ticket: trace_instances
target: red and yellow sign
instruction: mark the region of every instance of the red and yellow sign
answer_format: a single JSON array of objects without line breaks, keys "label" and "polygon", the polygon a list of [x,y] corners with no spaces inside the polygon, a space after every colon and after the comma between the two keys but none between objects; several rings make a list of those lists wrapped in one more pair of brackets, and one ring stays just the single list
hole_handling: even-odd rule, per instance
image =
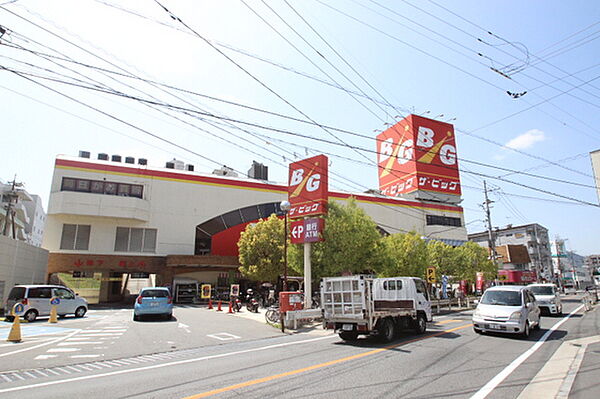
[{"label": "red and yellow sign", "polygon": [[461,194],[454,130],[453,125],[414,115],[410,115],[377,136],[378,172],[380,189],[384,195],[393,196],[420,190],[459,195]]},{"label": "red and yellow sign", "polygon": [[292,218],[297,218],[327,214],[328,188],[328,158],[323,155],[319,155],[290,164],[289,171],[288,197],[291,207],[288,215]]}]

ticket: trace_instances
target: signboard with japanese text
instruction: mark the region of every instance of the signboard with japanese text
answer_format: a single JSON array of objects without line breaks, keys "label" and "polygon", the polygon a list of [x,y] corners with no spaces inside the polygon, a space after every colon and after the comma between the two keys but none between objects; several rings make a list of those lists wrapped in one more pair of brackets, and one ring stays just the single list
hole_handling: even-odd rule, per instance
[{"label": "signboard with japanese text", "polygon": [[293,219],[309,216],[323,215],[327,213],[328,189],[328,158],[323,155],[313,157],[296,162],[290,164],[289,170],[288,189],[288,199],[291,205],[289,213],[289,217]]},{"label": "signboard with japanese text", "polygon": [[456,146],[453,125],[415,115],[409,115],[401,121],[381,133],[377,137],[378,170],[380,191],[386,196],[395,196],[420,190],[449,194],[461,195]]},{"label": "signboard with japanese text", "polygon": [[297,220],[292,222],[290,226],[290,231],[291,241],[293,244],[310,243],[324,241],[323,235],[324,225],[324,219],[318,218],[309,218],[307,219]]}]

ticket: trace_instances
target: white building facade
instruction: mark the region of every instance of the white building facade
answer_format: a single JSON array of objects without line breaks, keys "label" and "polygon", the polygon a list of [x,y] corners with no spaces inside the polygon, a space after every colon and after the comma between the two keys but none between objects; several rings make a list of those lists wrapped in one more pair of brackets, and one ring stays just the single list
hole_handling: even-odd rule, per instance
[{"label": "white building facade", "polygon": [[[111,274],[148,272],[157,275],[157,283],[167,285],[177,276],[215,285],[223,273],[237,273],[237,243],[240,234],[248,224],[274,214],[283,215],[278,204],[287,198],[287,185],[261,180],[219,175],[176,169],[173,164],[158,168],[140,164],[77,157],[59,156],[56,160],[50,196],[43,246],[50,251],[49,273],[79,271],[102,271],[110,281]],[[330,192],[328,200],[344,202],[352,196],[382,230],[391,233],[414,231],[422,235],[459,245],[467,240],[462,207],[455,205],[421,201],[412,201],[369,194]],[[111,300],[108,292],[102,300]],[[117,289],[106,288],[116,294]]]}]

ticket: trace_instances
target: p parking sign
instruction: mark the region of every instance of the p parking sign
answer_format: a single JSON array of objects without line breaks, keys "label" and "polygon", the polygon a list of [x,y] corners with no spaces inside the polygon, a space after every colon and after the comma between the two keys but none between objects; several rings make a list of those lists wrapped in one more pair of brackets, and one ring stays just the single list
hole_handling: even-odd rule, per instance
[{"label": "p parking sign", "polygon": [[435,268],[433,267],[428,267],[426,273],[426,278],[428,283],[436,283],[436,275]]}]

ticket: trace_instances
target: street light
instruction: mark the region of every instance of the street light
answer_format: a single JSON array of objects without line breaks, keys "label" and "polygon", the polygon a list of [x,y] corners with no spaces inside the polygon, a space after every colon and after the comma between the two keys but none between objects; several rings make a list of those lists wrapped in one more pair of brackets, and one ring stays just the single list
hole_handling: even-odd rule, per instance
[{"label": "street light", "polygon": [[287,215],[290,209],[291,209],[291,205],[289,201],[285,200],[280,203],[280,208],[284,214],[284,237],[283,235],[284,241],[284,272],[283,287],[283,291],[287,291]]}]

